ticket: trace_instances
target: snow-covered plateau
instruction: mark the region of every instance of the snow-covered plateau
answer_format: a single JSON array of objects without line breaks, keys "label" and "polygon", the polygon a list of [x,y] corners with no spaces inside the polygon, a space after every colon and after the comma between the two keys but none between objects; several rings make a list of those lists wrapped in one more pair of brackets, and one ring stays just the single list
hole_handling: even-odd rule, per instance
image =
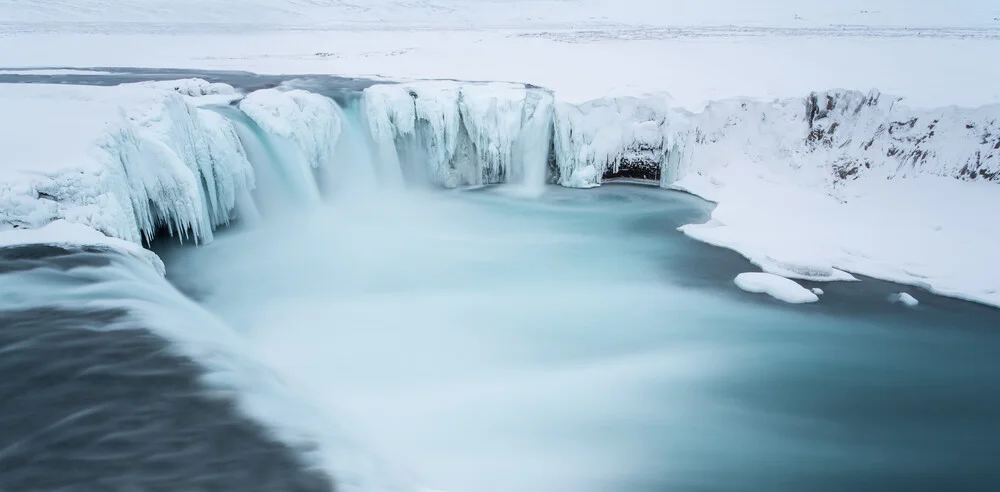
[{"label": "snow-covered plateau", "polygon": [[548,182],[579,188],[598,186],[606,179],[634,178],[693,193],[718,204],[709,222],[681,227],[691,238],[738,251],[770,274],[815,281],[852,280],[855,273],[919,286],[943,294],[1000,306],[1000,273],[986,260],[1000,243],[1000,228],[992,227],[988,211],[999,205],[1000,155],[1000,105],[966,108],[914,109],[887,93],[832,90],[779,101],[742,98],[713,102],[698,113],[672,106],[667,95],[609,97],[581,103],[561,99],[558,92],[522,84],[436,81],[380,84],[366,88],[349,110],[358,114],[351,119],[333,99],[288,86],[242,94],[229,85],[190,80],[109,86],[0,85],[3,160],[0,196],[5,235],[59,221],[85,225],[109,237],[138,244],[162,231],[196,242],[212,241],[213,230],[239,217],[252,221],[267,204],[264,191],[316,200],[328,181],[347,178],[342,132],[374,148],[366,175],[385,186],[516,184],[535,194]]}]

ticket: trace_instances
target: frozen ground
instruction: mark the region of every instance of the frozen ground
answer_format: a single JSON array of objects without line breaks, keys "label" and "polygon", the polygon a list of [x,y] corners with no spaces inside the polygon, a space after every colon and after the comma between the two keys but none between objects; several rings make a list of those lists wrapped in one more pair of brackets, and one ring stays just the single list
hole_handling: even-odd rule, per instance
[{"label": "frozen ground", "polygon": [[1000,76],[1000,67],[990,61],[1000,41],[1000,9],[991,1],[969,0],[959,8],[941,2],[889,0],[836,2],[777,0],[750,3],[731,0],[623,0],[424,0],[419,2],[392,0],[218,0],[210,2],[157,0],[139,3],[116,0],[0,1],[0,67],[53,66],[85,67],[116,66],[238,69],[270,73],[308,73],[527,82],[556,89],[564,99],[580,101],[621,94],[669,91],[677,105],[696,107],[710,100],[736,96],[787,97],[838,87],[866,90],[875,86],[919,106],[974,105],[1000,101],[991,81]]}]

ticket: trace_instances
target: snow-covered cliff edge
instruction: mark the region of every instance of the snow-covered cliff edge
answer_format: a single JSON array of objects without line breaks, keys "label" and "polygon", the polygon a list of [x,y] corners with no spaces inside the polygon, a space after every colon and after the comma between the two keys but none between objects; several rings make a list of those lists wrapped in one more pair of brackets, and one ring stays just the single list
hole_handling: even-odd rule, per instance
[{"label": "snow-covered cliff edge", "polygon": [[[979,261],[1000,243],[1000,233],[981,212],[1000,206],[997,183],[1000,179],[1000,106],[924,109],[907,107],[901,99],[875,92],[833,90],[782,100],[733,99],[713,102],[697,113],[671,107],[668,95],[607,98],[578,104],[554,98],[547,180],[565,186],[586,188],[614,178],[640,179],[691,192],[718,203],[710,222],[681,228],[689,237],[736,250],[767,271],[792,278],[816,280],[851,280],[851,272],[920,286],[940,293],[1000,306],[1000,271]],[[446,149],[430,168],[446,170],[436,182],[450,186],[504,181],[502,175],[483,173],[476,167],[464,178],[454,178],[456,168],[474,161],[454,153],[465,120],[474,117],[459,110],[470,85],[454,81],[371,87],[365,94],[373,133],[391,159],[406,154],[399,144],[423,125],[432,149]],[[485,137],[475,144],[488,148],[511,148],[512,136],[527,133],[517,126],[518,105],[510,113],[506,126],[491,121]],[[522,90],[506,88],[488,93],[499,101],[521,101]]]},{"label": "snow-covered cliff edge", "polygon": [[[697,113],[673,107],[666,95],[607,98],[580,104],[561,100],[549,90],[519,84],[440,81],[374,85],[363,91],[350,116],[331,99],[305,91],[268,89],[242,96],[227,85],[187,80],[104,87],[5,85],[0,93],[5,153],[0,164],[0,223],[4,229],[33,229],[57,220],[87,226],[113,238],[139,244],[162,231],[199,243],[211,241],[214,229],[238,217],[250,219],[277,200],[318,201],[321,192],[352,186],[342,182],[362,175],[385,188],[427,184],[449,187],[507,183],[540,193],[545,182],[588,188],[616,178],[640,179],[691,192],[718,203],[710,222],[681,228],[692,238],[736,250],[770,273],[809,280],[850,280],[853,272],[921,286],[937,292],[1000,306],[1000,271],[982,262],[1000,243],[1000,232],[983,213],[1000,205],[996,182],[1000,180],[1000,107],[918,109],[878,92],[835,90],[784,100],[735,99],[713,102]],[[344,166],[372,168],[351,174],[330,172]]]},{"label": "snow-covered cliff edge", "polygon": [[[287,166],[285,174],[303,176],[314,190],[316,185],[309,171],[328,162],[339,131],[339,116],[331,99],[301,91],[259,91],[244,99],[231,86],[192,79],[187,80],[102,87],[35,85],[5,85],[0,93],[0,111],[3,115],[0,162],[0,227],[6,230],[33,229],[58,220],[88,226],[110,237],[138,244],[162,232],[199,243],[212,241],[214,230],[241,215],[256,215],[253,193],[257,183],[253,160],[265,160]],[[261,136],[240,135],[238,121],[226,117],[222,109],[241,99],[240,106],[261,129]],[[254,147],[248,138],[287,139],[286,152],[280,156],[253,155],[246,150]]]}]

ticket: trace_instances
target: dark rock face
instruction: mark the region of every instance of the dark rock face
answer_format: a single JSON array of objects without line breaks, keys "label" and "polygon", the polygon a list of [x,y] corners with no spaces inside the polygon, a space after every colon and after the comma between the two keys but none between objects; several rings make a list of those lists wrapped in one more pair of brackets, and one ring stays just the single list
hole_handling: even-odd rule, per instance
[{"label": "dark rock face", "polygon": [[966,180],[1000,181],[1000,125],[993,116],[996,108],[989,107],[972,110],[954,108],[920,111],[895,106],[898,100],[888,100],[876,91],[865,94],[854,91],[834,91],[825,93],[813,93],[805,99],[804,118],[807,125],[806,146],[810,151],[831,150],[839,154],[832,159],[834,176],[841,180],[856,179],[875,166],[887,168],[891,177],[901,174],[924,173]]},{"label": "dark rock face", "polygon": [[661,177],[662,161],[665,161],[665,155],[662,148],[656,148],[644,145],[632,148],[624,149],[615,162],[608,163],[602,176],[602,180],[615,179],[631,179],[655,181],[659,181]]},{"label": "dark rock face", "polygon": [[[128,312],[118,309],[81,309],[53,305],[27,309],[0,305],[0,491],[194,491],[329,492],[335,489],[332,479],[305,466],[297,451],[271,437],[265,428],[242,414],[230,397],[211,393],[200,382],[205,370],[194,361],[176,353],[170,343],[132,319]],[[64,273],[76,267],[108,268],[108,252],[68,249],[44,245],[0,249],[0,275],[19,275],[36,268]]]}]

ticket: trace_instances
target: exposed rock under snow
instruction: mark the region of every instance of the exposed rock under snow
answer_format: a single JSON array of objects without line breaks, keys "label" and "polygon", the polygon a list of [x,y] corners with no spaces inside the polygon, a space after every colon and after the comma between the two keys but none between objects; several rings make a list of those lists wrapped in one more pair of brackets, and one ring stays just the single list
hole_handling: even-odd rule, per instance
[{"label": "exposed rock under snow", "polygon": [[603,179],[620,177],[672,183],[672,162],[668,159],[679,157],[678,141],[671,125],[679,123],[669,110],[669,98],[664,95],[640,98],[628,97],[597,100],[578,105],[557,101],[555,112],[555,155],[558,168],[557,182],[564,186],[584,188],[599,185]]},{"label": "exposed rock under snow", "polygon": [[741,289],[753,293],[763,293],[782,301],[795,304],[816,302],[820,299],[816,294],[789,279],[773,274],[757,272],[750,272],[737,275],[734,280],[735,284]]}]

